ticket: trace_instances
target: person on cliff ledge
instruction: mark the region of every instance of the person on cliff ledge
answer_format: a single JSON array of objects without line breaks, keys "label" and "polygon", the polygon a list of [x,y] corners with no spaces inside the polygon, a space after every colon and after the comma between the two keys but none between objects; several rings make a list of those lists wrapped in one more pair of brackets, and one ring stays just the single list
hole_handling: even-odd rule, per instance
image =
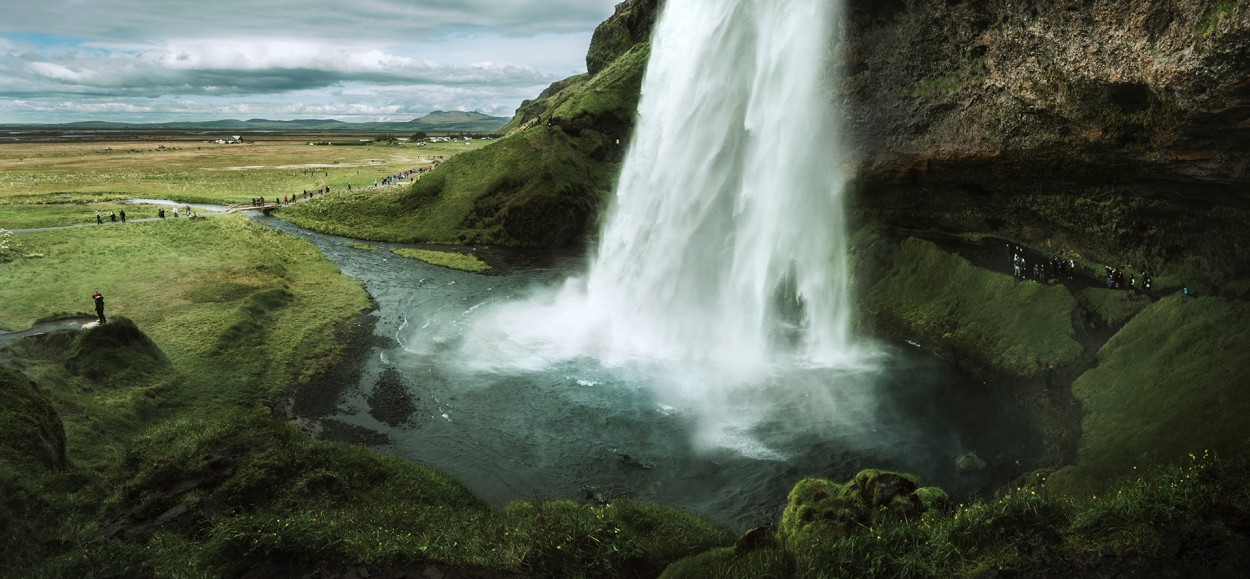
[{"label": "person on cliff ledge", "polygon": [[97,291],[92,294],[92,297],[95,303],[95,308],[98,318],[99,323],[102,324],[106,323],[106,319],[104,313],[105,302],[101,293]]}]

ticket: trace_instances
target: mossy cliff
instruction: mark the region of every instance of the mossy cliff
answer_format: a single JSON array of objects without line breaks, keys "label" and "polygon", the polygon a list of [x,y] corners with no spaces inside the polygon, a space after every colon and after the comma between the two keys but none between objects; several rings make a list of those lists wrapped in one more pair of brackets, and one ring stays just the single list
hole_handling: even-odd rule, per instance
[{"label": "mossy cliff", "polygon": [[[1245,155],[1250,135],[1250,2],[1236,1],[1055,2],[964,0],[938,3],[853,1],[841,48],[846,50],[843,93],[856,163],[850,206],[853,224],[862,232],[857,247],[860,303],[866,329],[947,353],[1024,403],[1033,403],[1048,429],[1050,466],[1072,465],[1050,478],[1050,487],[1084,493],[1145,464],[1173,461],[1211,448],[1233,457],[1250,453],[1246,437],[1235,429],[1250,399],[1242,391],[1250,365],[1231,353],[1245,346],[1244,301],[1250,294],[1250,160]],[[1039,283],[1011,278],[1008,245],[1022,247],[1032,263],[1058,253],[1077,262],[1077,279]],[[1137,280],[1152,273],[1154,296],[1099,287],[1103,266],[1119,268]]]},{"label": "mossy cliff", "polygon": [[1250,233],[1242,226],[1250,217],[1250,160],[1244,155],[1250,136],[1250,3],[1238,0],[1059,2],[965,0],[939,3],[854,1],[845,42],[848,113],[859,164],[854,207],[857,221],[956,232],[992,232],[1009,239],[1070,252],[1110,265],[1149,268],[1160,283],[1243,296],[1250,286],[1236,274],[1250,269]]}]

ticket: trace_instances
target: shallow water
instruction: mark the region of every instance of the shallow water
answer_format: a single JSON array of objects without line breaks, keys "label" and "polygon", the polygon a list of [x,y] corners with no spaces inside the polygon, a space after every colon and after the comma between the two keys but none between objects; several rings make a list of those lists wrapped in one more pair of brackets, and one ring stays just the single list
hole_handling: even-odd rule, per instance
[{"label": "shallow water", "polygon": [[[699,398],[699,381],[712,374],[693,367],[675,377],[671,370],[643,364],[606,365],[584,358],[527,369],[500,370],[463,357],[463,331],[490,304],[528,296],[532,288],[556,285],[585,264],[578,255],[478,250],[502,274],[471,274],[430,266],[389,253],[394,244],[375,244],[375,252],[349,247],[353,240],[313,233],[276,219],[258,217],[278,229],[307,238],[346,274],[361,280],[378,305],[375,342],[362,369],[326,420],[385,434],[387,441],[376,449],[439,468],[465,482],[476,493],[497,506],[515,499],[632,497],[701,513],[739,529],[776,520],[790,486],[807,475],[846,479],[862,468],[898,469],[919,475],[923,484],[937,484],[960,496],[976,493],[1021,473],[1039,452],[1039,438],[1020,413],[1005,409],[985,386],[963,375],[947,362],[910,347],[887,347],[869,369],[791,369],[770,374],[710,405]],[[972,451],[994,464],[988,471],[969,475],[955,472],[956,457]],[[688,380],[690,397],[654,385],[659,381]]]},{"label": "shallow water", "polygon": [[201,211],[220,212],[226,211],[228,207],[223,205],[181,202],[163,199],[135,198],[129,198],[124,201],[125,204],[134,205],[159,205],[180,208],[188,206]]}]

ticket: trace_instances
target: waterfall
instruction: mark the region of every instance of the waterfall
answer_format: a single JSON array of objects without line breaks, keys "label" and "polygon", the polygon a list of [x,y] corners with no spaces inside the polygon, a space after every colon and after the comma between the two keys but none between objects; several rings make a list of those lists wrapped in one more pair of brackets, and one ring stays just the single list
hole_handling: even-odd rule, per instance
[{"label": "waterfall", "polygon": [[556,372],[593,377],[582,382],[648,387],[660,402],[688,413],[697,425],[696,444],[767,456],[754,432],[762,422],[787,422],[799,429],[854,419],[866,404],[848,402],[848,389],[833,387],[864,371],[866,357],[850,339],[847,258],[843,207],[842,137],[832,101],[831,31],[838,16],[834,0],[685,0],[668,2],[657,24],[638,114],[616,193],[587,273],[525,300],[489,303],[467,321],[455,364],[472,373]]},{"label": "waterfall", "polygon": [[848,310],[845,237],[842,211],[841,136],[831,108],[827,77],[831,27],[835,17],[831,3],[806,0],[691,1],[667,2],[656,30],[639,108],[638,124],[626,158],[617,193],[585,284],[589,311],[600,312],[617,356],[699,360],[739,367],[766,364],[780,355],[793,354],[817,363],[835,363],[848,349]]}]

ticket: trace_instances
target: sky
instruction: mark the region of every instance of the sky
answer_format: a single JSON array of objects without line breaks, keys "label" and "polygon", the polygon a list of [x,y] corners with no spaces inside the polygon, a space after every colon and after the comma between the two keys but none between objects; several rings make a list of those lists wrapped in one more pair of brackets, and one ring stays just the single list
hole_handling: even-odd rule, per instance
[{"label": "sky", "polygon": [[536,97],[549,83],[585,71],[585,57],[594,28],[613,13],[614,0],[38,0],[8,6],[0,20],[0,124],[53,123],[84,121],[157,122],[263,118],[269,119],[330,118],[353,122],[410,120],[436,110],[474,110],[497,116],[511,116],[522,100]]}]

